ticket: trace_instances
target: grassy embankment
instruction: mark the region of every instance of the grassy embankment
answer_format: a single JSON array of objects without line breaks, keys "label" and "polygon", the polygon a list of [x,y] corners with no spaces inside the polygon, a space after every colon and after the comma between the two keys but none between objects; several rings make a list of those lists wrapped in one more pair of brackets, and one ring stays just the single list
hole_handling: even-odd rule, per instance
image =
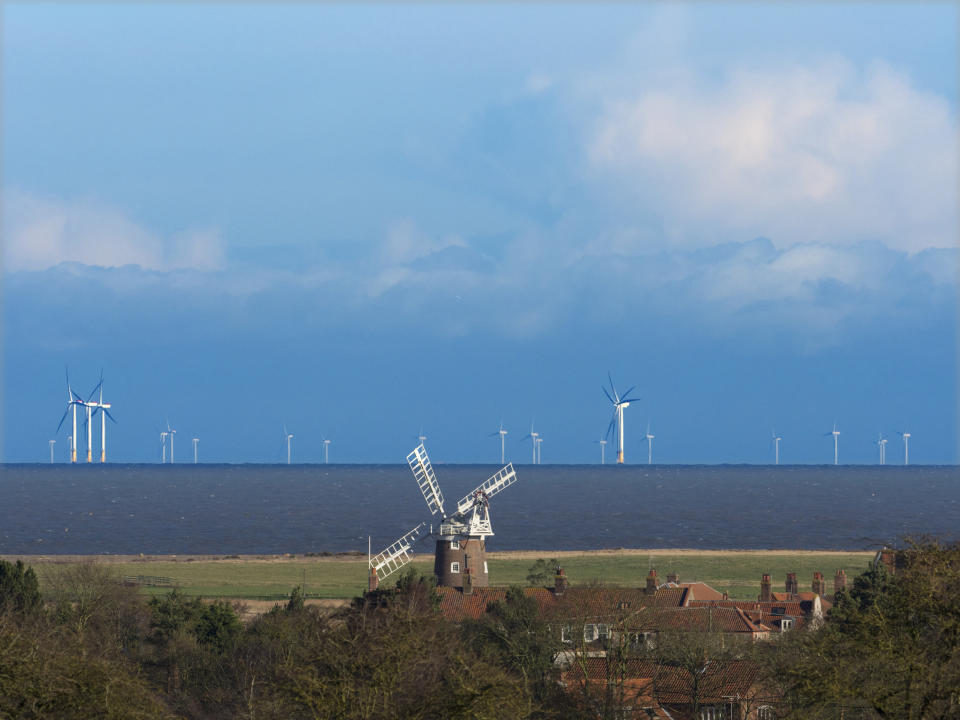
[{"label": "grassy embankment", "polygon": [[[767,572],[772,575],[774,591],[782,590],[787,571],[796,573],[802,590],[809,590],[814,571],[822,571],[831,593],[834,572],[842,567],[851,579],[866,567],[873,554],[867,552],[636,550],[616,550],[584,553],[505,552],[488,554],[492,585],[524,584],[530,566],[539,558],[555,557],[573,584],[583,584],[595,581],[613,585],[641,587],[650,566],[656,568],[662,582],[671,571],[678,572],[681,581],[701,580],[736,599],[752,599],[758,595],[761,574]],[[91,558],[107,564],[122,576],[168,576],[187,594],[213,598],[278,600],[288,595],[292,587],[303,583],[309,598],[349,598],[360,594],[366,588],[366,558],[354,556],[323,557],[281,556],[142,558],[112,556]],[[64,558],[23,555],[23,560],[35,568],[43,587],[64,563]],[[422,554],[413,563],[423,572],[432,572],[432,555]],[[169,587],[143,587],[145,593],[166,593]],[[392,585],[394,576],[385,581]]]}]

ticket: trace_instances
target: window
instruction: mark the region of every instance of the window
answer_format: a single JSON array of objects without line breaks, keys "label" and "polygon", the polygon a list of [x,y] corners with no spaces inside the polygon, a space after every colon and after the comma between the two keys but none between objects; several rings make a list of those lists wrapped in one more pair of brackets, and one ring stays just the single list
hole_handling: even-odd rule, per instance
[{"label": "window", "polygon": [[793,626],[794,622],[792,618],[783,618],[781,621],[781,631],[785,631],[790,630]]},{"label": "window", "polygon": [[726,720],[726,708],[723,706],[707,706],[702,708],[701,707],[700,720]]},{"label": "window", "polygon": [[456,574],[460,573],[460,563],[458,562],[451,562],[450,568],[450,572]]},{"label": "window", "polygon": [[570,626],[563,626],[561,629],[561,641],[564,643],[572,643],[573,640],[572,629]]},{"label": "window", "polygon": [[775,720],[776,717],[774,711],[773,707],[768,705],[758,707],[757,716],[758,720]]},{"label": "window", "polygon": [[487,574],[488,574],[488,570],[487,561],[484,561],[484,573]]},{"label": "window", "polygon": [[608,640],[610,635],[609,630],[609,626],[605,624],[598,624],[597,627],[597,634],[599,639],[604,640]]},{"label": "window", "polygon": [[452,549],[459,549],[460,545],[458,539],[454,539],[452,540],[451,540],[449,545],[451,550]]},{"label": "window", "polygon": [[583,633],[584,641],[587,642],[591,642],[597,639],[597,627],[593,624],[585,624]]}]

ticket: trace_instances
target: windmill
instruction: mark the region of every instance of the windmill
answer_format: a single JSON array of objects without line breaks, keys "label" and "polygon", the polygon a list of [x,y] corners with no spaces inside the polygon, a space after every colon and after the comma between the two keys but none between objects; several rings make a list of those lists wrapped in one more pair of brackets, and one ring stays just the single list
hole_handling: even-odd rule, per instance
[{"label": "windmill", "polygon": [[909,465],[909,440],[912,434],[908,432],[897,432],[903,438],[904,446],[904,466]]},{"label": "windmill", "polygon": [[602,437],[597,441],[593,442],[600,445],[601,455],[601,465],[605,464],[605,445],[607,444],[607,440]]},{"label": "windmill", "polygon": [[532,421],[531,425],[531,429],[529,433],[521,439],[521,442],[530,438],[532,446],[532,464],[537,464],[537,441],[539,434],[534,429],[534,424]]},{"label": "windmill", "polygon": [[490,434],[489,437],[494,437],[499,435],[501,440],[501,464],[505,463],[505,438],[508,433],[508,431],[504,429],[502,419],[500,425],[498,431]]},{"label": "windmill", "polygon": [[838,438],[841,432],[837,429],[837,425],[835,421],[832,431],[824,434],[824,436],[828,436],[832,435],[834,440],[834,465],[838,465]]},{"label": "windmill", "polygon": [[195,437],[192,439],[194,454],[194,464],[197,464],[198,460],[198,448],[199,438]]},{"label": "windmill", "polygon": [[68,394],[68,400],[67,407],[57,428],[57,433],[72,410],[73,416],[73,432],[69,437],[70,463],[76,463],[77,459],[76,443],[77,431],[77,405],[83,405],[82,399],[72,389],[70,383],[68,370],[66,370],[66,378]]},{"label": "windmill", "polygon": [[648,465],[652,465],[652,442],[655,436],[650,432],[650,422],[648,421],[645,437],[648,443]]},{"label": "windmill", "polygon": [[603,391],[614,407],[613,416],[608,427],[606,437],[609,437],[612,430],[616,427],[617,431],[617,464],[624,464],[624,427],[623,412],[625,408],[629,406],[631,402],[636,402],[640,398],[630,398],[629,394],[637,386],[633,386],[629,389],[621,396],[616,391],[609,371],[608,376],[612,393],[608,392],[606,388],[602,386]]},{"label": "windmill", "polygon": [[109,417],[112,422],[117,423],[116,419],[110,414],[109,409],[113,406],[109,403],[103,403],[103,379],[102,372],[98,386],[100,392],[98,401],[94,403],[88,403],[96,407],[90,417],[95,417],[99,411],[101,414],[101,456],[100,463],[106,462],[106,418]]},{"label": "windmill", "polygon": [[[508,464],[457,503],[457,510],[448,517],[445,512],[443,496],[424,445],[419,445],[406,458],[431,514],[441,516],[439,532],[436,536],[435,571],[439,585],[464,588],[465,581],[469,587],[489,585],[485,553],[485,539],[493,534],[489,512],[489,499],[518,480],[512,464]],[[370,589],[375,589],[380,581],[410,561],[414,546],[426,524],[421,522],[377,555],[368,560]]]},{"label": "windmill", "polygon": [[782,436],[780,436],[775,432],[775,428],[772,431],[772,441],[771,441],[774,446],[775,452],[775,464],[778,465],[780,464],[780,444],[782,440]]},{"label": "windmill", "polygon": [[286,427],[284,423],[282,431],[284,439],[286,443],[287,449],[287,465],[291,464],[291,441],[294,436],[288,432]]},{"label": "windmill", "polygon": [[420,444],[422,445],[426,439],[428,439],[423,433],[422,427],[420,428],[419,433],[416,437]]}]

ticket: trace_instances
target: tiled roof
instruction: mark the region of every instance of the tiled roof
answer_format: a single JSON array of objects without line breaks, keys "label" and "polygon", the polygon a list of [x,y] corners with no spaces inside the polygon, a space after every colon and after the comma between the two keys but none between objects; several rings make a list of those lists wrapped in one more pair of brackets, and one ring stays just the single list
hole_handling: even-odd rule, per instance
[{"label": "tiled roof", "polygon": [[714,606],[708,603],[698,604],[691,603],[692,607],[672,608],[649,608],[631,618],[630,625],[636,630],[658,631],[749,633],[751,634],[768,632],[768,628],[762,627],[756,623],[744,612],[738,608]]},{"label": "tiled roof", "polygon": [[703,601],[716,600],[721,600],[725,599],[725,594],[702,582],[693,582],[691,583],[679,583],[680,587],[684,587],[689,589],[691,594],[691,600]]},{"label": "tiled roof", "polygon": [[[629,657],[624,663],[610,670],[612,675],[620,675],[621,669],[626,680],[632,680],[631,687],[635,690],[637,698],[665,703],[681,704],[691,702],[692,677],[689,672],[679,667],[657,664],[652,661]],[[707,663],[699,680],[699,698],[701,703],[711,703],[722,702],[731,696],[749,697],[758,690],[759,666],[746,660],[712,661]],[[567,683],[582,682],[585,676],[592,682],[604,682],[608,676],[607,659],[602,657],[589,657],[575,663],[563,673]]]},{"label": "tiled roof", "polygon": [[[550,588],[530,587],[524,589],[525,596],[535,599],[542,616],[578,617],[587,620],[597,620],[621,618],[643,608],[660,608],[679,607],[687,602],[687,591],[682,588],[659,588],[652,596],[642,589],[597,587],[571,587],[558,596]],[[457,622],[467,619],[479,619],[486,611],[488,606],[506,598],[507,587],[475,587],[471,595],[464,595],[460,588],[437,587],[442,614],[448,619]]]}]

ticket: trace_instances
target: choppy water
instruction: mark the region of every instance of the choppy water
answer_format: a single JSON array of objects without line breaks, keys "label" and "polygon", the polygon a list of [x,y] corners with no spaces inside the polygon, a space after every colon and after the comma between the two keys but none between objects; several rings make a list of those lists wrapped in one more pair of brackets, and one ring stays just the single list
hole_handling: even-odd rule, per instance
[{"label": "choppy water", "polygon": [[[519,481],[492,500],[491,515],[496,535],[487,542],[490,549],[579,550],[617,547],[869,549],[907,534],[925,533],[954,538],[960,536],[960,470],[955,466],[876,467],[864,466],[517,466]],[[432,520],[407,466],[121,465],[8,465],[0,467],[0,554],[234,554],[366,550],[368,534],[377,550],[422,521]],[[448,508],[498,469],[491,466],[439,466],[435,467]]]}]

